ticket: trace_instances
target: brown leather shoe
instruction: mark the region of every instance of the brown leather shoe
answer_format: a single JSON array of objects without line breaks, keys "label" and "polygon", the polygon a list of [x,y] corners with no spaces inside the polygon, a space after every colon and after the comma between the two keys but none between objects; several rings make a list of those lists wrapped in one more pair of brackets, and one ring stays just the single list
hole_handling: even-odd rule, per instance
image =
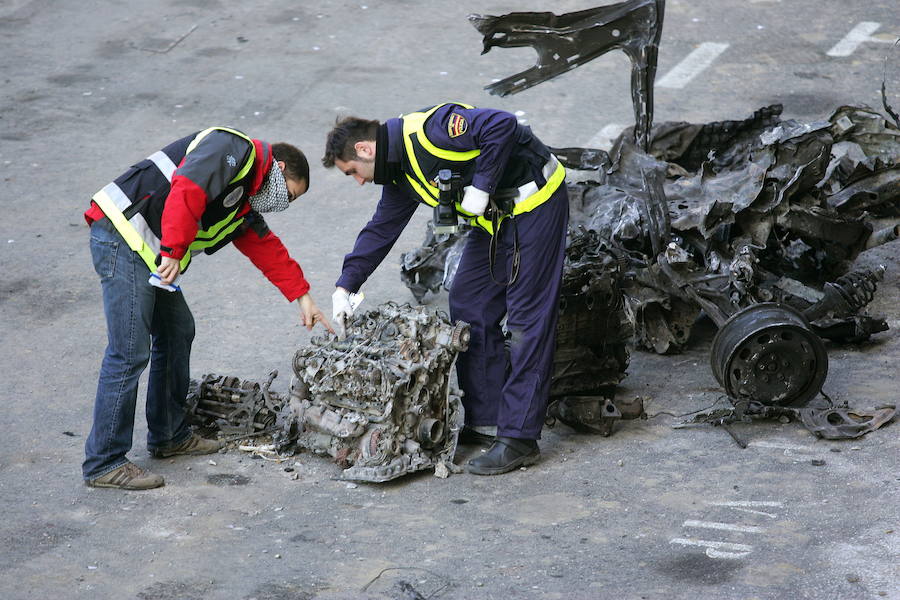
[{"label": "brown leather shoe", "polygon": [[178,455],[199,455],[215,453],[223,447],[223,444],[217,441],[203,438],[193,432],[185,441],[175,446],[168,448],[152,449],[148,452],[155,458],[165,458]]},{"label": "brown leather shoe", "polygon": [[127,490],[146,490],[164,486],[164,478],[139,467],[131,462],[127,462],[123,465],[99,477],[85,482],[89,487],[108,488],[115,488]]}]

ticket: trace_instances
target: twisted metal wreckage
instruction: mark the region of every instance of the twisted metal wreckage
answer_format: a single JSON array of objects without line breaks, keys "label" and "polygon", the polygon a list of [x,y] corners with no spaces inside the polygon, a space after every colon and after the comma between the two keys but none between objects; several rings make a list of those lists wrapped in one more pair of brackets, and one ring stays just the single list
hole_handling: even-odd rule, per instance
[{"label": "twisted metal wreckage", "polygon": [[[654,78],[665,0],[632,0],[558,16],[551,13],[513,13],[499,17],[470,15],[471,22],[483,35],[484,53],[495,47],[533,46],[539,55],[536,66],[486,87],[492,94],[515,94],[618,48],[631,58],[635,126],[622,133],[609,152],[587,148],[553,148],[562,163],[582,176],[567,183],[572,210],[563,279],[550,415],[577,429],[609,435],[616,420],[643,416],[641,400],[615,399],[615,386],[626,376],[630,343],[662,354],[682,351],[699,316],[705,314],[719,327],[710,352],[711,369],[735,407],[693,418],[723,425],[752,416],[796,418],[818,435],[833,439],[858,437],[893,419],[895,406],[866,412],[816,401],[829,370],[824,341],[858,342],[887,329],[885,320],[860,313],[872,299],[884,269],[849,269],[860,252],[900,236],[900,124],[882,89],[885,109],[894,122],[865,107],[841,106],[826,121],[807,123],[781,119],[781,105],[763,107],[744,120],[696,124],[665,122],[652,127]],[[336,458],[346,479],[382,482],[425,467],[444,474],[451,465],[462,414],[459,393],[449,384],[449,373],[457,352],[466,350],[468,326],[427,308],[388,304],[354,318],[346,340],[313,338],[313,345],[296,351],[291,389],[286,397],[268,391],[275,374],[264,385],[211,375],[196,383],[188,400],[197,423],[237,433],[273,432],[280,451],[304,448]],[[452,283],[466,234],[436,235],[429,229],[422,246],[402,256],[401,277],[418,301]]]}]

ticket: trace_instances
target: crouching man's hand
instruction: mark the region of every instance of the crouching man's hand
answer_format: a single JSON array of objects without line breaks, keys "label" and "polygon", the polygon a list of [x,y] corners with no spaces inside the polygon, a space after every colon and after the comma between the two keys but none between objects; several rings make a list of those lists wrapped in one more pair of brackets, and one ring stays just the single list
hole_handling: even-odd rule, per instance
[{"label": "crouching man's hand", "polygon": [[180,260],[171,257],[162,256],[160,262],[157,272],[162,283],[168,285],[172,284],[180,272]]},{"label": "crouching man's hand", "polygon": [[298,299],[301,311],[301,322],[308,330],[312,330],[316,323],[320,323],[325,329],[334,334],[335,332],[331,324],[324,314],[317,306],[308,292]]}]

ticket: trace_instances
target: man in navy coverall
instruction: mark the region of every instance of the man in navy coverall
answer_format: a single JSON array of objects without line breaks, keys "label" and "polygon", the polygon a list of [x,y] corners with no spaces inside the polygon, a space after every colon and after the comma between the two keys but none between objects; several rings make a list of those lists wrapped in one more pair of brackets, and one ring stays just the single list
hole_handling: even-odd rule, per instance
[{"label": "man in navy coverall", "polygon": [[[438,202],[437,171],[448,168],[460,175],[465,192],[455,209],[473,225],[448,298],[452,319],[471,323],[470,349],[458,357],[457,368],[467,423],[460,436],[460,443],[492,442],[487,452],[468,462],[469,472],[481,475],[501,474],[535,462],[541,457],[537,443],[546,413],[551,375],[568,217],[568,201],[563,167],[531,131],[508,112],[447,103],[383,122],[349,117],[339,121],[328,135],[323,165],[341,170],[361,185],[370,182],[382,185],[382,195],[372,218],[359,234],[351,254],[346,255],[333,297],[333,313],[338,322],[352,314],[348,293],[356,292],[386,256],[420,203],[433,206]],[[501,323],[505,316],[509,336],[508,355]]]}]

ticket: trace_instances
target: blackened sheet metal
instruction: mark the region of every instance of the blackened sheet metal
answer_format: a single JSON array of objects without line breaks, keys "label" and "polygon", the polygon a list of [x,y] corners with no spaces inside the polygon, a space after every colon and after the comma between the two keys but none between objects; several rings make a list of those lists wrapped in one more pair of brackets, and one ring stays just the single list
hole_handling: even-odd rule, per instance
[{"label": "blackened sheet metal", "polygon": [[538,63],[529,69],[485,87],[492,94],[503,96],[517,93],[575,68],[614,49],[622,49],[632,62],[631,86],[636,125],[635,140],[645,150],[648,146],[653,114],[653,89],[666,0],[630,0],[625,2],[559,15],[548,12],[520,12],[497,16],[471,14],[468,19],[483,36],[483,54],[495,47],[517,47],[532,46],[538,54]]},{"label": "blackened sheet metal", "polygon": [[841,440],[858,438],[877,429],[893,420],[896,414],[896,406],[892,405],[878,408],[873,411],[865,411],[843,407],[834,407],[824,410],[815,407],[802,409],[798,411],[805,427],[814,434],[825,439]]},{"label": "blackened sheet metal", "polygon": [[[882,102],[884,108],[886,112],[893,120],[895,125],[900,129],[900,117],[890,104],[888,104],[886,87],[887,73],[887,66],[889,62],[889,57],[891,56],[891,52],[889,50],[884,59],[883,72],[883,76],[881,88]],[[900,37],[894,43],[891,49],[895,51],[900,47]]]}]

